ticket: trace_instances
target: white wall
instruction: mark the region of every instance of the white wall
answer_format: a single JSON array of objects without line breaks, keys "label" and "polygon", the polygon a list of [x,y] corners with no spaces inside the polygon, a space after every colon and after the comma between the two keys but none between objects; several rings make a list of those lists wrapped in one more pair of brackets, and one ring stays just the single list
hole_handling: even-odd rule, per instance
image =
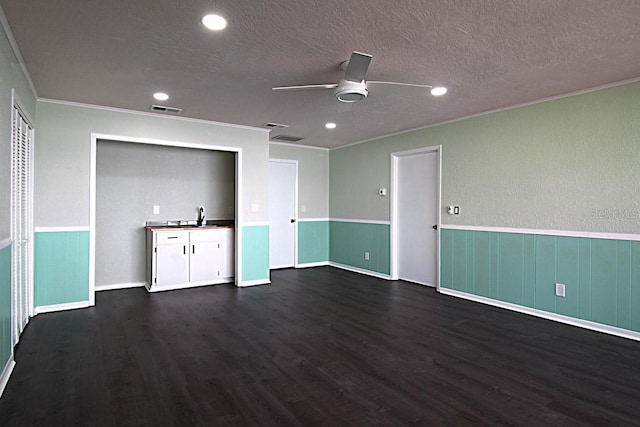
[{"label": "white wall", "polygon": [[[27,114],[34,120],[36,119],[36,103],[35,96],[21,67],[9,41],[9,37],[3,28],[0,28],[0,241],[10,237],[11,160],[11,132],[12,88],[22,102]],[[0,20],[4,21],[4,17],[0,9]]]},{"label": "white wall", "polygon": [[[277,159],[298,160],[298,216],[300,219],[323,218],[329,218],[329,150],[307,147],[295,146],[288,144],[270,143],[269,157]],[[299,210],[304,204],[305,212]]]},{"label": "white wall", "polygon": [[[640,234],[640,148],[640,83],[634,83],[517,108],[405,133],[331,151],[330,172],[330,217],[389,221],[390,197],[377,197],[376,188],[390,188],[390,153],[422,147],[442,145],[442,219],[445,224],[477,226]],[[445,209],[448,204],[461,205],[461,216],[447,216]]]},{"label": "white wall", "polygon": [[[244,222],[268,222],[268,132],[257,129],[237,127],[200,121],[180,120],[165,116],[60,103],[40,100],[37,104],[38,124],[38,141],[36,145],[35,186],[35,217],[34,222],[36,227],[73,227],[89,225],[90,159],[90,143],[92,133],[216,146],[242,148],[243,211],[238,214]],[[258,211],[251,211],[251,205],[257,205]]]}]

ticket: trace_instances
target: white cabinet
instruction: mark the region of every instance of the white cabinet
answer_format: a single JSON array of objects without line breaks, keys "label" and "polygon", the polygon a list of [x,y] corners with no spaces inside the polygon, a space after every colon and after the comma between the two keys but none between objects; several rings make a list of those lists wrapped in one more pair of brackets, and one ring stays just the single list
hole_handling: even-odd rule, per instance
[{"label": "white cabinet", "polygon": [[232,282],[234,274],[234,233],[231,227],[211,227],[195,229],[170,229],[158,227],[147,227],[147,288],[150,292],[214,284]]}]

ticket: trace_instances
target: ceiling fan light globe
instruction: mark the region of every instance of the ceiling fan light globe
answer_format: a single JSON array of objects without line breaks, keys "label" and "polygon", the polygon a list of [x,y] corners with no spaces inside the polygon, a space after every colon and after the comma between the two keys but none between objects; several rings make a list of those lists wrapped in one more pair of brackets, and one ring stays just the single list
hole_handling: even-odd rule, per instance
[{"label": "ceiling fan light globe", "polygon": [[336,95],[337,99],[341,102],[348,103],[356,102],[365,98],[366,94],[357,93],[353,92],[345,92]]},{"label": "ceiling fan light globe", "polygon": [[345,80],[341,82],[334,92],[336,99],[341,102],[347,103],[351,103],[359,101],[367,97],[368,93],[368,90],[364,82],[354,82]]}]

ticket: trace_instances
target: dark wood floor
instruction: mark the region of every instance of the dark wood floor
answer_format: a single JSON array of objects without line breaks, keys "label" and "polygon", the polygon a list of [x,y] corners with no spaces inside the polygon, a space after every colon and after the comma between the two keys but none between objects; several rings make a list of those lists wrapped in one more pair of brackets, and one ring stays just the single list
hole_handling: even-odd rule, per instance
[{"label": "dark wood floor", "polygon": [[402,282],[390,282],[326,267],[312,269],[274,271],[271,286],[237,289],[230,285],[148,294],[143,288],[98,293],[95,308],[39,315],[28,325],[16,354],[17,366],[0,402],[0,426],[213,426],[234,425],[265,426],[544,425],[640,425],[640,343],[436,294],[435,290]]}]

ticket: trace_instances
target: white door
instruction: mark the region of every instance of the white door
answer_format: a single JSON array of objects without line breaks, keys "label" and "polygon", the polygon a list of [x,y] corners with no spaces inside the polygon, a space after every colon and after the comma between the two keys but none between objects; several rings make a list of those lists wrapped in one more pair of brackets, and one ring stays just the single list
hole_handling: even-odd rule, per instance
[{"label": "white door", "polygon": [[296,238],[296,229],[297,181],[297,161],[269,160],[269,210],[270,264],[270,269],[291,267],[295,266]]},{"label": "white door", "polygon": [[436,286],[437,266],[437,231],[434,226],[438,224],[438,152],[428,152],[411,155],[397,157],[397,190],[396,200],[397,264],[398,278],[404,280],[430,286]]},{"label": "white door", "polygon": [[12,347],[17,344],[21,334],[33,313],[33,251],[32,240],[33,236],[32,215],[33,192],[32,181],[32,163],[33,137],[34,131],[27,116],[16,102],[12,110],[11,183],[11,219],[10,232],[13,243],[12,250],[12,264],[11,268],[12,286],[11,298],[12,302]]}]

